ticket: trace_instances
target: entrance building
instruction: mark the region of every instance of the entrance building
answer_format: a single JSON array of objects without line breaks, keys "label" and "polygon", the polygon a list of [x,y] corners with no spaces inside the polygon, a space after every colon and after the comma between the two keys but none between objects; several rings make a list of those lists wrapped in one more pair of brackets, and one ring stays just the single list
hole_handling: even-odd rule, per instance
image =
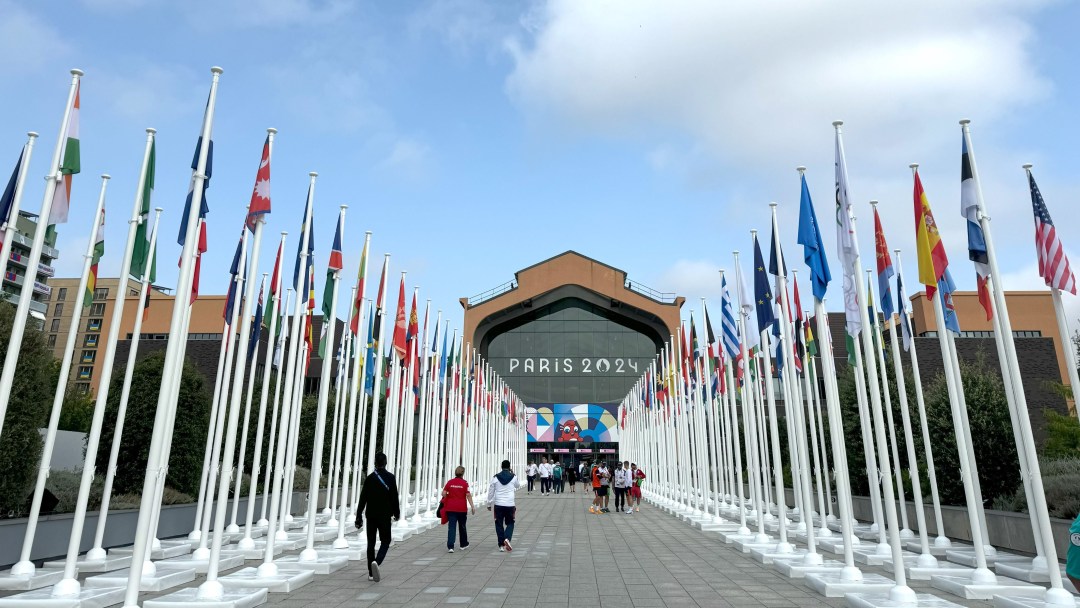
[{"label": "entrance building", "polygon": [[619,422],[618,405],[672,337],[679,325],[683,297],[656,291],[628,279],[625,272],[570,250],[515,273],[515,279],[479,295],[459,300],[465,310],[464,335],[526,405],[529,459],[538,461],[542,455],[562,461],[565,466],[574,466],[582,460],[618,460]]}]

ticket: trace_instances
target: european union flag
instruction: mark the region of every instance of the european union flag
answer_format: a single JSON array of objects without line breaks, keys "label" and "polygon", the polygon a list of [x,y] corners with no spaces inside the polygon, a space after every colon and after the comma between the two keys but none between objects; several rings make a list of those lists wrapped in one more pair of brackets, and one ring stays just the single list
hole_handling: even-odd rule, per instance
[{"label": "european union flag", "polygon": [[755,235],[754,240],[755,311],[758,324],[758,331],[763,331],[777,321],[773,305],[773,298],[768,276],[759,243]]}]

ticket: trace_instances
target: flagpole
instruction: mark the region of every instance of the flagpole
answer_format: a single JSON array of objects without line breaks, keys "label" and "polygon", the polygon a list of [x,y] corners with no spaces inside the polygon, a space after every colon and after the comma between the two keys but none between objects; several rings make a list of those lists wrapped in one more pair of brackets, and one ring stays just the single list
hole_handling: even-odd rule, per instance
[{"label": "flagpole", "polygon": [[[200,480],[200,486],[192,531],[188,535],[188,539],[202,541],[204,537],[202,530],[202,523],[206,502],[207,486],[211,479],[210,459],[214,446],[214,439],[219,421],[222,415],[221,400],[221,393],[225,376],[225,364],[229,341],[231,334],[231,328],[228,324],[228,318],[222,321],[222,337],[220,341],[214,388],[206,437]],[[205,543],[200,542],[200,547],[205,549]]]},{"label": "flagpole", "polygon": [[[358,341],[357,346],[353,353],[352,376],[348,391],[348,405],[345,443],[342,450],[342,464],[339,506],[338,535],[331,545],[335,549],[348,549],[351,543],[344,537],[349,508],[350,474],[354,471],[359,475],[359,469],[355,466],[354,445],[354,431],[361,435],[363,431],[362,426],[357,426],[357,403],[358,392],[364,383],[366,359],[366,346],[361,348]],[[358,332],[353,339],[359,338],[360,334],[359,327],[365,327],[363,306],[361,304],[354,312],[350,306],[350,315],[360,315],[360,319],[357,323]],[[364,252],[368,250],[372,232],[366,231],[365,236]],[[365,286],[361,282],[354,290],[353,301],[355,302],[356,292],[362,292]],[[365,407],[360,407],[359,417],[363,419]],[[366,276],[366,268],[361,268],[362,276]],[[358,477],[354,485],[359,485]],[[363,263],[366,264],[366,256]]]},{"label": "flagpole", "polygon": [[[89,236],[78,288],[75,306],[69,326],[46,434],[38,468],[38,474],[25,529],[20,559],[10,570],[12,575],[29,577],[35,574],[36,566],[29,560],[36,533],[46,482],[50,472],[51,459],[53,454],[59,421],[66,392],[83,308],[83,303],[97,240],[103,230],[104,203],[110,175],[102,175],[98,202],[93,218],[93,228]],[[29,271],[24,278],[24,285],[31,282]]]},{"label": "flagpole", "polygon": [[[803,371],[800,375],[803,382],[803,393],[808,420],[803,426],[803,432],[809,432],[809,440],[812,452],[812,458],[806,467],[806,475],[811,476],[811,467],[815,468],[816,493],[818,500],[818,508],[821,525],[816,534],[821,537],[831,537],[831,530],[827,527],[826,510],[826,497],[822,484],[823,470],[821,456],[824,446],[819,447],[817,431],[817,420],[814,409],[813,393],[810,382],[810,371],[812,358],[804,344],[803,353]],[[797,291],[797,270],[793,269],[792,272]],[[800,321],[800,330],[805,334],[805,321]],[[812,501],[814,492],[812,487],[808,498]],[[796,316],[801,317],[804,313],[800,310],[796,310]],[[813,518],[811,512],[809,525],[813,527]],[[810,459],[811,454],[806,454],[806,458]]]},{"label": "flagpole", "polygon": [[[283,378],[284,373],[286,340],[290,330],[285,325],[289,316],[288,309],[294,294],[292,287],[283,288],[284,281],[279,272],[279,283],[277,291],[279,295],[284,295],[284,299],[277,299],[276,305],[280,310],[280,314],[275,314],[279,325],[273,338],[275,342],[272,359],[268,353],[264,371],[264,387],[268,386],[265,380],[271,366],[276,367],[273,403],[270,420],[271,426],[267,439],[266,473],[263,477],[263,498],[260,508],[260,519],[257,525],[267,527],[266,534],[268,541],[276,535],[267,517],[270,503],[277,500],[277,493],[271,489],[272,476],[277,470],[273,465],[278,438],[281,433],[278,428],[279,424],[279,407],[281,403]],[[282,239],[288,234],[283,231]]]},{"label": "flagpole", "polygon": [[[22,196],[35,141],[38,136],[37,132],[31,131],[27,133],[28,139],[24,146],[17,169],[18,175],[12,195],[12,199],[7,219],[0,227],[3,231],[2,241],[0,241],[0,277],[7,276],[7,266],[9,261],[13,238],[16,233],[17,218],[19,217]],[[0,412],[0,424],[2,424],[3,412]]]},{"label": "flagpole", "polygon": [[763,471],[758,445],[757,415],[755,402],[751,390],[750,355],[747,342],[749,338],[744,315],[749,314],[743,310],[743,302],[747,302],[739,259],[739,253],[736,249],[733,253],[739,304],[740,309],[737,315],[737,320],[739,331],[743,338],[740,345],[741,353],[741,364],[744,368],[742,389],[745,431],[747,438],[747,445],[749,469],[752,482],[750,486],[753,510],[756,511],[756,520],[758,531],[752,540],[757,543],[767,543],[771,539],[765,532],[765,513],[769,510],[762,494],[761,476]]},{"label": "flagpole", "polygon": [[[256,370],[253,368],[246,372],[247,382],[244,398],[244,410],[240,433],[240,443],[237,462],[233,484],[233,498],[231,502],[230,524],[226,528],[226,533],[235,534],[240,532],[240,528],[237,522],[238,518],[239,505],[242,495],[242,486],[246,455]],[[259,339],[256,335],[251,335],[248,340],[241,341],[236,347],[246,362],[249,358],[254,362],[258,356],[258,343],[254,344],[254,350],[250,344],[251,338]],[[261,300],[266,288],[268,273],[264,272],[259,290],[259,299]],[[253,469],[252,473],[249,477],[249,489],[256,486],[255,482],[257,475]],[[255,318],[245,318],[242,323],[255,325]],[[246,526],[244,539],[250,537],[250,530]],[[251,272],[257,271],[257,267],[252,263]],[[255,444],[256,451],[261,450],[261,445]],[[253,509],[253,502],[248,503]]]},{"label": "flagpole", "polygon": [[[732,457],[734,464],[735,493],[739,515],[739,525],[738,536],[750,536],[750,530],[747,525],[742,470],[742,448],[740,440],[739,425],[735,396],[736,386],[734,382],[732,366],[739,363],[735,360],[731,360],[724,370],[727,392],[730,393],[725,406],[727,412],[730,440],[732,444]],[[745,385],[743,389],[744,419],[745,417]],[[723,284],[725,271],[720,269],[722,285]],[[728,310],[722,306],[722,319]],[[730,295],[725,292],[724,296],[730,304]],[[736,320],[736,327],[732,330],[739,331]],[[731,318],[735,320],[733,309]],[[749,471],[749,461],[747,463]]]},{"label": "flagpole", "polygon": [[[73,104],[83,71],[78,69],[70,70],[72,77],[69,93],[48,174],[39,217],[26,267],[28,269],[21,289],[4,362],[3,370],[0,374],[0,432],[1,434],[11,396],[13,383],[28,317],[34,280],[34,272],[40,260],[47,230],[47,223],[52,209],[55,190],[62,178],[60,165],[65,148],[67,133],[72,111]],[[8,259],[6,255],[3,259],[5,266]],[[4,243],[11,241],[9,236]]]}]

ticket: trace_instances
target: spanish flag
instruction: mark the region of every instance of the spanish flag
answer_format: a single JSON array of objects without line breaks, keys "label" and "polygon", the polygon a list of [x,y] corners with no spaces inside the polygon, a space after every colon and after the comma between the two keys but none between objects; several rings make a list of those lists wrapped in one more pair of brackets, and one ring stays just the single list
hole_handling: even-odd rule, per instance
[{"label": "spanish flag", "polygon": [[919,279],[925,286],[927,298],[932,298],[936,292],[938,282],[944,274],[948,264],[947,256],[918,173],[916,168],[914,174],[914,204],[916,231],[916,245],[918,261],[918,273]]}]

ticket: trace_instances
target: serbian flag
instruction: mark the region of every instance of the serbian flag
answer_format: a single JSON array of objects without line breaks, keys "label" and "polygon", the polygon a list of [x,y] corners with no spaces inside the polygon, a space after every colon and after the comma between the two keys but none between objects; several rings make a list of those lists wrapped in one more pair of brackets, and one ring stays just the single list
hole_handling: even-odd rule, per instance
[{"label": "serbian flag", "polygon": [[61,183],[57,184],[49,214],[48,225],[64,224],[68,221],[72,176],[79,173],[81,168],[79,131],[80,131],[80,105],[81,80],[76,86],[63,146],[62,159],[58,170],[61,176]]},{"label": "serbian flag", "polygon": [[938,283],[944,275],[948,265],[948,259],[918,173],[917,168],[914,173],[914,204],[916,231],[916,244],[918,263],[918,273],[919,279],[925,286],[927,298],[932,298],[937,288]]},{"label": "serbian flag", "polygon": [[253,232],[257,221],[264,215],[270,213],[271,209],[270,190],[270,139],[268,135],[264,143],[261,159],[246,219],[246,227]]},{"label": "serbian flag", "polygon": [[406,334],[407,330],[405,307],[405,279],[403,275],[400,284],[394,330],[392,342],[393,348],[399,360],[404,360],[407,354]]}]

